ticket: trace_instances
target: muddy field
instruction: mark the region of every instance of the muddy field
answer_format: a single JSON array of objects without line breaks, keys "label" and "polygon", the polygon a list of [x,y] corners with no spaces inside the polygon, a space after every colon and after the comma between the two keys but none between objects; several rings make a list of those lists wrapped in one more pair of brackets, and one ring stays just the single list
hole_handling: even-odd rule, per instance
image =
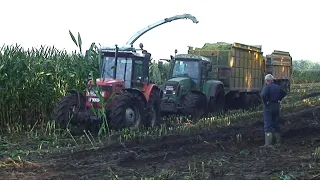
[{"label": "muddy field", "polygon": [[214,132],[204,132],[192,137],[182,136],[169,137],[158,140],[152,140],[141,142],[132,142],[125,144],[108,147],[100,148],[96,150],[87,150],[69,154],[47,155],[40,159],[36,158],[30,161],[9,166],[2,167],[0,170],[0,179],[26,179],[30,180],[35,179],[140,179],[144,178],[165,179],[269,179],[273,177],[285,179],[320,179],[320,163],[313,154],[318,146],[320,148],[320,128],[319,119],[317,115],[311,111],[297,113],[286,118],[286,124],[283,129],[283,145],[279,148],[265,150],[258,147],[264,144],[264,140],[262,128],[263,124],[261,120],[253,121],[249,123],[221,128]]}]

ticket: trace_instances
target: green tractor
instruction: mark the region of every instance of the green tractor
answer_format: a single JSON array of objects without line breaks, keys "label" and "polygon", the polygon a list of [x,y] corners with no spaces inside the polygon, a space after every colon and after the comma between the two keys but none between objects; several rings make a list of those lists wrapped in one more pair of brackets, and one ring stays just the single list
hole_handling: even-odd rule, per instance
[{"label": "green tractor", "polygon": [[163,95],[160,106],[161,111],[165,114],[169,113],[181,113],[190,115],[197,120],[206,112],[221,112],[224,110],[225,96],[224,87],[222,82],[210,78],[212,75],[212,63],[210,59],[202,56],[189,54],[179,54],[174,57],[171,57],[170,67],[168,75],[168,80],[162,85]]},{"label": "green tractor", "polygon": [[[265,64],[261,49],[254,46],[250,46],[238,43],[224,45],[226,49],[199,49],[195,50],[189,48],[188,54],[178,54],[171,56],[170,65],[170,69],[168,73],[167,81],[162,85],[163,95],[160,106],[161,111],[163,115],[170,114],[180,114],[191,115],[193,120],[198,120],[204,115],[208,113],[222,113],[224,110],[236,108],[250,108],[260,103],[260,98],[259,94],[263,86],[264,82]],[[161,69],[161,62],[159,67]]]}]

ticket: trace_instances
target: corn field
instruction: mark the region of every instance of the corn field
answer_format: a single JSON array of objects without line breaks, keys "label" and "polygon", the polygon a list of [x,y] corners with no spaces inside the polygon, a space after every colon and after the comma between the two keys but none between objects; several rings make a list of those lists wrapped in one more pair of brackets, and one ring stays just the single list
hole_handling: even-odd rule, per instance
[{"label": "corn field", "polygon": [[0,105],[0,127],[4,127],[16,124],[28,125],[33,124],[37,121],[41,123],[46,119],[50,119],[51,112],[54,105],[65,93],[66,89],[74,89],[84,90],[87,76],[89,71],[97,71],[97,65],[94,61],[90,60],[85,61],[83,57],[79,54],[74,53],[70,54],[63,50],[59,50],[54,47],[45,47],[43,46],[39,48],[25,49],[19,45],[1,46],[0,63],[0,96],[1,100]]},{"label": "corn field", "polygon": [[[161,126],[133,131],[125,129],[120,132],[113,132],[107,135],[93,136],[89,131],[80,136],[74,136],[67,130],[62,132],[55,128],[50,117],[54,104],[65,94],[67,89],[85,90],[88,73],[93,72],[95,78],[99,71],[100,63],[95,56],[84,56],[75,52],[69,54],[65,51],[59,50],[53,47],[45,47],[24,50],[20,45],[2,46],[0,56],[0,158],[0,174],[6,179],[38,179],[44,177],[51,179],[89,178],[96,179],[210,179],[226,177],[236,179],[249,176],[255,179],[288,179],[292,177],[296,179],[315,179],[320,172],[319,154],[320,110],[309,111],[314,107],[319,107],[320,103],[319,97],[300,98],[320,91],[320,83],[306,84],[296,84],[292,86],[291,93],[281,102],[281,114],[285,115],[287,122],[283,128],[285,145],[276,151],[270,151],[271,155],[266,156],[259,146],[264,144],[262,113],[261,107],[251,110],[236,110],[216,116],[203,118],[198,122],[193,122],[187,117],[175,115],[163,118],[164,122]],[[317,71],[312,72],[294,71],[294,83],[303,83],[317,81]],[[160,85],[165,78],[166,71],[160,71],[154,62],[151,66],[151,79]],[[266,161],[270,162],[274,171],[270,173],[269,167],[263,169]],[[33,128],[36,123],[41,129]],[[299,112],[306,109],[310,110],[305,112]],[[10,133],[2,135],[5,131]],[[151,162],[146,166],[146,162]]]},{"label": "corn field", "polygon": [[[65,94],[67,89],[72,89],[85,90],[87,77],[89,72],[94,72],[96,75],[99,71],[99,62],[94,58],[85,59],[80,53],[73,52],[69,54],[64,50],[59,50],[54,47],[49,47],[43,46],[39,48],[25,49],[18,44],[9,46],[5,45],[1,47],[0,60],[0,96],[1,100],[0,105],[0,126],[2,129],[14,124],[18,124],[23,126],[28,125],[32,125],[36,123],[44,123],[45,120],[51,119],[51,114],[53,107],[58,100]],[[320,71],[294,71],[294,83],[318,82]],[[162,82],[166,73],[160,73],[156,64],[153,64],[151,71],[151,77],[157,84]]]}]

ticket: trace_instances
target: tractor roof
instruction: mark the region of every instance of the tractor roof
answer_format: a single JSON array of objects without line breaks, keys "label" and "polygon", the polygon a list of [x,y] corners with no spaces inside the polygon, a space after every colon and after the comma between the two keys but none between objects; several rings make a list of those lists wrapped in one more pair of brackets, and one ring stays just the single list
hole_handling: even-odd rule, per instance
[{"label": "tractor roof", "polygon": [[212,61],[208,58],[203,56],[192,54],[177,54],[175,57],[175,59],[191,59],[189,60],[193,59],[194,60],[207,61],[211,62]]},{"label": "tractor roof", "polygon": [[[122,46],[124,47],[119,47],[118,49],[118,53],[121,54],[125,54],[129,56],[145,57],[146,56],[142,53],[136,51],[138,50],[132,47]],[[115,47],[104,47],[100,49],[102,53],[115,53],[116,49]]]}]

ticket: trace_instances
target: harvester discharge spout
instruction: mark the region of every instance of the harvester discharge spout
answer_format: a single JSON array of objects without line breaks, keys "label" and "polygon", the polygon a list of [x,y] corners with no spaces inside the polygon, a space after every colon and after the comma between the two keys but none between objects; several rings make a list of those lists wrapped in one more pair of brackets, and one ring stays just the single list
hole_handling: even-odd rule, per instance
[{"label": "harvester discharge spout", "polygon": [[166,18],[153,24],[146,27],[139,31],[131,37],[127,43],[126,44],[127,46],[131,46],[132,47],[134,42],[144,34],[152,29],[161,25],[175,20],[184,19],[190,19],[193,23],[197,24],[199,22],[196,17],[191,15],[192,14],[182,14],[184,15],[179,15],[173,16],[169,18]]}]

